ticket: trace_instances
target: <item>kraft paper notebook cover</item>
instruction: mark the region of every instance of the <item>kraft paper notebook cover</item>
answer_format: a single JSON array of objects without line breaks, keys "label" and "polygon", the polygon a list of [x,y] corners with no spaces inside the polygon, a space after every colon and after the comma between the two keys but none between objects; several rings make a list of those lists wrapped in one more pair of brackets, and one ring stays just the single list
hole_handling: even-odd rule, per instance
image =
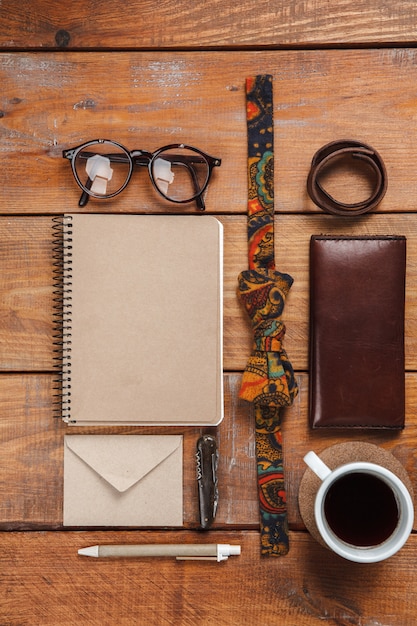
[{"label": "kraft paper notebook cover", "polygon": [[222,327],[222,224],[212,216],[81,214],[61,216],[55,223],[57,292],[57,347],[60,370],[59,392],[61,396],[59,412],[65,422],[80,425],[112,424],[147,425],[217,425],[223,416]]}]

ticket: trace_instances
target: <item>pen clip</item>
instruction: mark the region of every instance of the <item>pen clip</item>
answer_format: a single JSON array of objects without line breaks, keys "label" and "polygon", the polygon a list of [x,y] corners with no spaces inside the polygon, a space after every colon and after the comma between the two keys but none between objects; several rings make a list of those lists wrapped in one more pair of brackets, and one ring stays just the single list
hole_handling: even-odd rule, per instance
[{"label": "pen clip", "polygon": [[219,455],[216,440],[213,436],[206,434],[199,438],[197,445],[196,459],[197,465],[197,476],[199,500],[200,522],[201,529],[208,529],[214,521],[216,515],[219,497],[217,472]]},{"label": "pen clip", "polygon": [[211,561],[215,561],[219,562],[228,560],[228,557],[232,555],[240,555],[241,551],[240,545],[218,544],[214,546],[209,546],[216,554],[199,555],[191,556],[177,556],[176,559],[179,560],[192,560]]},{"label": "pen clip", "polygon": [[176,560],[199,561],[212,561],[227,560],[228,557],[227,557],[220,559],[215,556],[208,557],[204,556],[178,556],[177,555]]}]

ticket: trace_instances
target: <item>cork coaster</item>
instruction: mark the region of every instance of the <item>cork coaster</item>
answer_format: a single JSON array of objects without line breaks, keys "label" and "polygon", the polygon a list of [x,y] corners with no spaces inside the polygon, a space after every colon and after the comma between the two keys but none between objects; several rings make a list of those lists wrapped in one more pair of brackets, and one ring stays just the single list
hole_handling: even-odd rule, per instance
[{"label": "cork coaster", "polygon": [[[411,481],[403,465],[388,451],[373,444],[360,442],[346,442],[348,443],[336,444],[322,451],[318,455],[322,460],[330,469],[334,469],[344,464],[357,461],[361,461],[373,463],[380,465],[388,469],[404,482],[409,491],[413,499],[413,490]],[[314,538],[323,545],[325,545],[318,531],[315,520],[314,511],[314,502],[316,494],[321,484],[321,481],[310,468],[307,468],[301,480],[299,494],[299,507],[301,515],[306,527]]]}]

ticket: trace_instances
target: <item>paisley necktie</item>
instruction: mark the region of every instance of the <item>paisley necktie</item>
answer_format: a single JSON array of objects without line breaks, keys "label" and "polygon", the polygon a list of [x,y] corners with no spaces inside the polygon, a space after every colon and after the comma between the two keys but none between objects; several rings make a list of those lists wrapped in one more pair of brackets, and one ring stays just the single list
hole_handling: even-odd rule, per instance
[{"label": "paisley necktie", "polygon": [[239,276],[238,294],[252,322],[254,341],[253,350],[243,375],[239,396],[253,403],[255,420],[255,432],[261,535],[261,553],[275,556],[286,554],[289,548],[285,485],[284,479],[281,428],[282,408],[290,406],[298,392],[293,370],[282,344],[285,331],[285,326],[281,318],[286,297],[293,282],[292,277],[275,270],[274,241],[274,170],[272,76],[268,75],[259,75],[246,80],[248,147],[248,230],[249,270],[242,272]]}]

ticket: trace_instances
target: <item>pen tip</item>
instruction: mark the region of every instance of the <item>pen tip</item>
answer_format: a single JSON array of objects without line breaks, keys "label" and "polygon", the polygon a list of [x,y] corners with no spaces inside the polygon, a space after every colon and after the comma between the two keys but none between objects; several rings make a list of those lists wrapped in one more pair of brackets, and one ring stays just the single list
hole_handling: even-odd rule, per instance
[{"label": "pen tip", "polygon": [[98,557],[98,546],[91,546],[89,547],[83,548],[78,550],[78,554],[83,556]]}]

